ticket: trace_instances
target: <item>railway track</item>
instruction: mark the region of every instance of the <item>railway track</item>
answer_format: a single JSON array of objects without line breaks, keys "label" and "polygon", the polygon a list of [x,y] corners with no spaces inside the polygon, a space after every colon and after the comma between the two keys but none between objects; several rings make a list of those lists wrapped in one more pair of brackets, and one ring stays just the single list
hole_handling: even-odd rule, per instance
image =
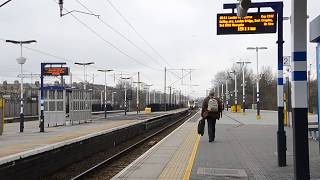
[{"label": "railway track", "polygon": [[[160,128],[151,134],[138,141],[126,148],[122,150],[108,158],[96,164],[90,168],[71,178],[72,180],[85,179],[109,179],[113,177],[117,172],[119,172],[138,157],[144,152],[155,144],[163,138],[157,138],[159,134],[163,133],[171,128],[174,129],[191,116],[191,115],[197,113],[194,111],[189,113],[187,116],[179,118],[179,119],[165,126]],[[95,174],[104,174],[103,177]],[[103,169],[104,173],[98,171],[102,171]],[[116,160],[120,160],[117,163]],[[168,134],[170,133],[166,133],[165,136]]]}]

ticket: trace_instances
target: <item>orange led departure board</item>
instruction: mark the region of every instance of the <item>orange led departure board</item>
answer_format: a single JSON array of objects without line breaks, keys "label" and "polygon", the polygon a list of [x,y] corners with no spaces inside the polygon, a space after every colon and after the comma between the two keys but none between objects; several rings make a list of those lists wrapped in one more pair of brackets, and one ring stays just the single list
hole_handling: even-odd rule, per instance
[{"label": "orange led departure board", "polygon": [[44,73],[42,73],[46,76],[59,76],[68,75],[69,69],[68,71],[68,67],[45,67],[44,69]]},{"label": "orange led departure board", "polygon": [[239,17],[235,14],[230,13],[226,14],[217,14],[217,33],[218,35],[239,34],[251,34],[272,33],[276,33],[277,29],[277,14],[274,12],[261,12],[257,13],[248,13],[247,17],[241,18]]}]

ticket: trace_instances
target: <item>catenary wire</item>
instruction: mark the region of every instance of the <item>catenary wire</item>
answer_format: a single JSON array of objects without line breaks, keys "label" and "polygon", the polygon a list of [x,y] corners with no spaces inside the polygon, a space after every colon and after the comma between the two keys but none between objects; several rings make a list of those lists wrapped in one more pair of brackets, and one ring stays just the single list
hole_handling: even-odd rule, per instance
[{"label": "catenary wire", "polygon": [[[137,35],[140,39],[142,39],[143,42],[159,56],[162,61],[166,63],[170,68],[171,66],[155,48],[141,35],[129,21],[120,11],[110,0],[107,0],[107,1],[109,4],[119,15],[128,25]],[[178,75],[174,72],[168,71],[173,74],[177,77],[181,79],[179,75]]]},{"label": "catenary wire", "polygon": [[[86,28],[100,39],[108,45],[116,50],[121,54],[122,54],[130,59],[143,66],[157,71],[162,71],[160,70],[155,68],[151,66],[145,64],[141,62],[137,59],[132,56],[131,56],[115,45],[109,41],[107,40],[101,35],[87,24],[81,20],[76,16],[72,13],[69,14],[72,16],[72,17]],[[66,11],[69,12],[66,8],[62,8]],[[52,0],[56,3],[59,3],[55,1],[57,0]]]},{"label": "catenary wire", "polygon": [[151,45],[152,44],[148,42],[136,29],[129,21],[120,11],[110,0],[106,0],[109,4],[116,12],[126,23],[137,35],[143,42],[159,56],[162,61],[170,67],[171,67],[171,66],[165,58]]},{"label": "catenary wire", "polygon": [[[123,38],[127,41],[133,46],[141,52],[146,56],[161,66],[163,66],[159,61],[154,58],[144,50],[123,34],[118,30],[111,25],[105,21],[100,17],[97,17],[98,20],[113,31],[114,32]],[[74,0],[89,12],[93,14],[94,14],[93,11],[88,8],[88,7],[78,0]]]}]

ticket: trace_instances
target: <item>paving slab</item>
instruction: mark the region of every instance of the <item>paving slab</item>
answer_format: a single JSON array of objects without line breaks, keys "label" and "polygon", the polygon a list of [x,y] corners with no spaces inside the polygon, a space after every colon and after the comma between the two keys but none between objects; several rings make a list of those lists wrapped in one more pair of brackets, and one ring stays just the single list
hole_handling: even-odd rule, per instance
[{"label": "paving slab", "polygon": [[200,117],[199,112],[181,126],[141,156],[118,174],[112,178],[113,180],[122,179],[129,179],[127,180],[136,179],[159,179],[163,180],[168,179],[181,179],[184,177],[185,173],[194,145],[197,140],[198,136],[196,130],[197,121]]},{"label": "paving slab", "polygon": [[[223,118],[218,121],[216,128],[216,141],[213,143],[209,143],[207,133],[202,137],[201,137],[196,157],[192,169],[190,179],[200,180],[205,179],[270,179],[278,180],[293,179],[293,161],[292,128],[286,128],[287,142],[287,167],[277,167],[277,146],[276,148],[277,138],[276,134],[277,130],[277,114],[274,112],[265,111],[260,114],[264,117],[260,120],[256,120],[254,111],[246,112],[246,116],[239,113],[229,113],[225,112]],[[320,157],[318,143],[319,142],[309,139],[310,159],[310,171],[312,179],[320,179]],[[234,170],[244,171],[247,176],[240,177],[240,176],[231,175],[235,173],[227,173],[222,176],[221,173],[212,173],[213,169],[223,169],[227,172],[237,172]],[[206,171],[211,173],[204,173],[204,169],[208,169]]]}]

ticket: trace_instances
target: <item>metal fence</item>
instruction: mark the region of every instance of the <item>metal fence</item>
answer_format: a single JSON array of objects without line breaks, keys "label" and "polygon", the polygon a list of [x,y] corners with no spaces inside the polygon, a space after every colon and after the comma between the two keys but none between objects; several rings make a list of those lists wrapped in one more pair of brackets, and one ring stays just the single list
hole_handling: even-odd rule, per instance
[{"label": "metal fence", "polygon": [[[5,100],[4,115],[6,117],[19,117],[20,111],[20,93],[18,92],[1,92],[2,96]],[[38,115],[38,89],[27,89],[24,94],[25,99],[24,100],[24,112],[25,116],[34,116]]]}]

